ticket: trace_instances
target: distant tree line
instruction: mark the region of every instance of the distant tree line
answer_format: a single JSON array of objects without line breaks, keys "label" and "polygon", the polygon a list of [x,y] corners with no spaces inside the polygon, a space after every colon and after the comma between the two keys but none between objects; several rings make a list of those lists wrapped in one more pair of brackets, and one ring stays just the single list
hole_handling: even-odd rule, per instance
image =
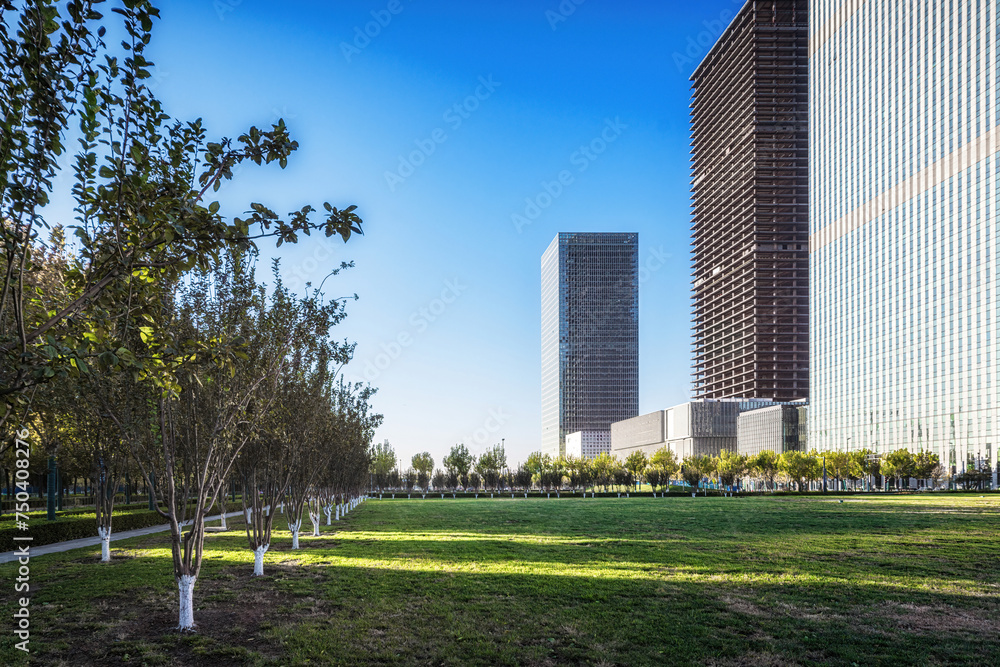
[{"label": "distant tree line", "polygon": [[482,491],[522,491],[535,490],[545,492],[600,490],[626,492],[647,484],[654,493],[665,491],[672,485],[696,489],[707,487],[748,491],[807,490],[820,487],[825,469],[828,490],[909,489],[914,479],[918,487],[936,488],[946,481],[967,488],[983,488],[991,482],[992,472],[988,465],[970,466],[967,471],[952,478],[941,464],[937,454],[900,449],[881,456],[869,451],[787,451],[781,454],[769,450],[750,457],[723,450],[718,456],[689,456],[680,460],[666,445],[650,456],[639,450],[622,459],[605,452],[591,459],[568,456],[555,457],[535,451],[517,468],[508,468],[502,446],[494,447],[477,458],[463,445],[455,445],[443,460],[443,469],[435,469],[433,459],[427,451],[414,456],[409,467],[401,469],[391,445],[387,441],[376,447],[371,469],[373,489],[377,491],[429,492]]}]

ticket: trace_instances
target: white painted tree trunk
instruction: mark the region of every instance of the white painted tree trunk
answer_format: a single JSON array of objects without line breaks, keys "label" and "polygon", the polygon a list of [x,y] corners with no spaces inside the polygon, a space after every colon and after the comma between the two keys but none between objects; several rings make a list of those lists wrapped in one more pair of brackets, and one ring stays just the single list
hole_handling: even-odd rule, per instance
[{"label": "white painted tree trunk", "polygon": [[332,506],[328,505],[324,507],[324,511],[326,516],[326,525],[332,525]]},{"label": "white painted tree trunk", "polygon": [[280,505],[280,513],[284,514],[284,508],[285,504],[282,502]]},{"label": "white painted tree trunk", "polygon": [[339,521],[341,517],[341,507],[340,503],[336,503],[335,520]]},{"label": "white painted tree trunk", "polygon": [[222,511],[221,516],[221,527],[224,531],[228,529],[227,524],[227,520],[226,513]]},{"label": "white painted tree trunk", "polygon": [[320,527],[320,518],[318,513],[309,512],[309,517],[312,524],[313,528],[312,536],[320,536],[319,525]]},{"label": "white painted tree trunk", "polygon": [[292,549],[299,549],[299,530],[301,526],[301,519],[300,521],[292,523],[289,527],[292,534]]},{"label": "white painted tree trunk", "polygon": [[245,521],[248,523],[251,521],[252,513],[252,508],[249,508],[244,510]]},{"label": "white painted tree trunk", "polygon": [[110,543],[111,529],[102,527],[97,529],[101,540],[101,562],[110,562]]},{"label": "white painted tree trunk", "polygon": [[179,598],[179,622],[178,629],[184,631],[193,631],[195,627],[193,615],[193,589],[196,581],[196,577],[189,575],[183,575],[178,578]]},{"label": "white painted tree trunk", "polygon": [[263,562],[264,556],[270,545],[263,545],[254,549],[254,567],[253,576],[263,576]]}]

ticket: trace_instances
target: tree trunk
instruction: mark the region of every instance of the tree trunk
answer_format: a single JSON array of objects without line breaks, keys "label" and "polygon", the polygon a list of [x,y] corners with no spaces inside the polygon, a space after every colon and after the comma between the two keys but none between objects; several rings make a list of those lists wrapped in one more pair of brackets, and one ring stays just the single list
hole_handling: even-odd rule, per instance
[{"label": "tree trunk", "polygon": [[193,593],[196,577],[189,575],[183,575],[177,578],[179,593],[179,621],[178,630],[194,632],[195,626],[193,615]]},{"label": "tree trunk", "polygon": [[264,555],[267,551],[270,545],[262,545],[253,550],[254,554],[254,567],[253,576],[263,576],[263,563]]},{"label": "tree trunk", "polygon": [[98,532],[101,539],[101,562],[110,562],[110,541],[111,531],[110,527],[99,527]]},{"label": "tree trunk", "polygon": [[291,523],[289,527],[292,534],[292,549],[294,550],[299,549],[299,530],[301,526],[301,518],[299,521]]},{"label": "tree trunk", "polygon": [[332,525],[332,509],[333,509],[331,505],[325,505],[324,510],[326,517],[326,525]]},{"label": "tree trunk", "polygon": [[312,524],[313,528],[312,536],[320,536],[319,528],[320,524],[320,518],[318,513],[309,510],[308,515]]}]

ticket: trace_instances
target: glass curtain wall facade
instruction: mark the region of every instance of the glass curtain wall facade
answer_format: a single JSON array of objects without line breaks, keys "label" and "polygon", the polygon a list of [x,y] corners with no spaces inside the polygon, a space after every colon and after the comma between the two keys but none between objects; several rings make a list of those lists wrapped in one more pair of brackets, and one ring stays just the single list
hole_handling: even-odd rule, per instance
[{"label": "glass curtain wall facade", "polygon": [[553,456],[565,455],[565,436],[578,431],[609,431],[611,423],[636,416],[638,412],[638,235],[634,233],[559,233],[543,255],[541,263],[542,425],[542,451]]},{"label": "glass curtain wall facade", "polygon": [[788,401],[809,398],[808,341],[808,39],[807,0],[748,1],[692,75],[691,105],[694,386],[694,397],[715,399],[745,397]]},{"label": "glass curtain wall facade", "polygon": [[998,276],[1000,223],[996,214],[1000,181],[997,28],[997,0],[891,1],[810,0],[810,183],[811,384],[810,446],[820,449],[927,450],[937,453],[948,470],[960,472],[981,460],[995,467],[998,430]]}]

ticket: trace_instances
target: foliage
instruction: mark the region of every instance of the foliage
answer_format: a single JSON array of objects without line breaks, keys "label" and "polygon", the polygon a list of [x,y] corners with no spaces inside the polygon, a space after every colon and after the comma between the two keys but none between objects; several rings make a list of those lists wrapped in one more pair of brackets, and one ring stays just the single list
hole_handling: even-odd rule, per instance
[{"label": "foliage", "polygon": [[[321,220],[314,220],[316,210],[308,204],[284,217],[259,202],[249,203],[247,217],[226,219],[211,196],[224,182],[233,179],[244,163],[285,165],[297,146],[281,119],[265,130],[252,127],[237,138],[210,139],[200,120],[184,122],[170,118],[147,84],[154,66],[145,56],[158,10],[145,0],[131,0],[113,9],[126,37],[119,45],[104,43],[107,21],[94,2],[38,0],[16,9],[7,2],[2,7],[5,30],[0,31],[0,97],[5,101],[0,156],[0,232],[2,239],[0,306],[0,424],[30,403],[28,390],[37,384],[88,374],[96,363],[110,370],[133,372],[139,378],[154,377],[162,357],[139,355],[125,344],[125,334],[138,328],[146,339],[155,341],[164,334],[156,318],[167,290],[193,268],[206,271],[220,263],[227,252],[252,250],[257,239],[274,238],[279,246],[315,231],[348,239],[362,227],[353,205],[341,210],[326,202]],[[46,206],[57,187],[67,189],[76,213],[73,251],[66,259],[58,289],[45,289],[39,235],[55,226],[46,219]],[[73,180],[58,180],[66,135],[77,130],[79,147],[71,164]],[[123,328],[122,318],[134,324]]]},{"label": "foliage", "polygon": [[373,476],[375,487],[381,491],[389,486],[391,472],[397,467],[397,458],[393,449],[388,440],[384,440],[384,442],[376,444],[373,450],[372,457],[371,472]]},{"label": "foliage", "polygon": [[[413,456],[411,460],[411,466],[419,475],[423,475],[429,478],[430,475],[434,467],[434,460],[428,452],[422,452]],[[422,487],[426,485],[417,483]]]},{"label": "foliage", "polygon": [[725,487],[731,487],[735,485],[738,479],[742,477],[746,472],[748,467],[748,461],[746,456],[737,454],[727,450],[722,450],[717,458],[716,469],[721,484]]},{"label": "foliage", "polygon": [[444,457],[443,464],[448,473],[456,476],[462,485],[467,485],[469,473],[475,463],[475,458],[464,444],[457,444],[451,448],[449,454]]},{"label": "foliage", "polygon": [[649,461],[644,451],[638,450],[629,454],[624,461],[624,469],[630,473],[631,479],[637,487],[642,481],[642,476],[649,464]]}]

